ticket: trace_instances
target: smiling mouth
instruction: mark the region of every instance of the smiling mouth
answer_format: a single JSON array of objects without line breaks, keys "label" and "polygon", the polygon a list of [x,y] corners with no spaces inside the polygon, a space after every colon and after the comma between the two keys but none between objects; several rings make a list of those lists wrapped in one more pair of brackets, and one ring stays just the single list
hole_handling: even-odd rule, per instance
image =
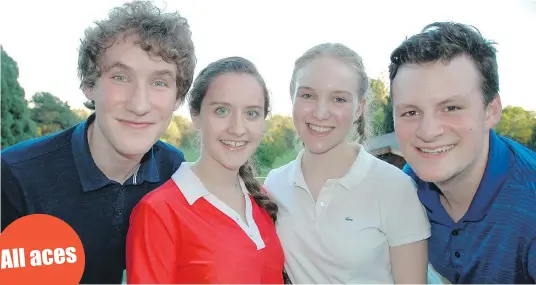
[{"label": "smiling mouth", "polygon": [[227,147],[233,149],[235,149],[243,147],[249,142],[245,141],[238,141],[224,140],[220,140],[221,143]]},{"label": "smiling mouth", "polygon": [[151,125],[151,123],[145,122],[135,122],[129,121],[121,120],[119,121],[133,128],[143,128]]},{"label": "smiling mouth", "polygon": [[416,148],[421,152],[427,154],[437,155],[438,154],[442,154],[448,152],[454,148],[455,146],[456,145],[453,144],[433,149],[427,148]]},{"label": "smiling mouth", "polygon": [[328,133],[334,129],[334,127],[326,127],[318,126],[313,124],[307,123],[308,128],[314,132],[322,134],[324,134]]}]

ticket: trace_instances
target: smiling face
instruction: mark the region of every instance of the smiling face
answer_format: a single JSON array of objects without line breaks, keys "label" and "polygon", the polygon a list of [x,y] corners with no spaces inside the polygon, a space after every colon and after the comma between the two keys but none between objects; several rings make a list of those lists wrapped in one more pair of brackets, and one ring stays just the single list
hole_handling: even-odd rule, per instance
[{"label": "smiling face", "polygon": [[420,178],[430,182],[441,183],[471,171],[476,167],[485,167],[489,142],[489,130],[495,126],[500,119],[501,113],[501,105],[498,95],[486,108],[481,88],[480,74],[471,59],[465,56],[454,57],[449,63],[438,62],[415,65],[405,65],[400,68],[392,84],[392,88],[396,134],[405,159]]},{"label": "smiling face", "polygon": [[109,146],[123,156],[138,156],[146,153],[167,129],[174,111],[178,108],[180,102],[177,99],[176,74],[174,65],[165,61],[161,58],[152,56],[135,44],[136,36],[129,36],[124,39],[120,36],[113,45],[104,52],[100,61],[102,73],[93,87],[84,89],[87,99],[94,100],[96,117],[93,127],[93,143],[102,147]]},{"label": "smiling face", "polygon": [[217,76],[211,83],[201,104],[201,110],[199,114],[192,113],[194,123],[200,131],[202,140],[202,157],[215,161],[230,170],[238,170],[255,152],[261,141],[265,126],[265,116],[264,112],[265,96],[263,89],[255,77],[242,73],[228,73]]},{"label": "smiling face", "polygon": [[311,61],[296,72],[295,88],[293,96],[293,121],[298,134],[308,150],[316,154],[325,153],[335,148],[345,141],[348,135],[352,130],[353,124],[361,114],[362,104],[358,104],[358,84],[357,73],[339,60],[326,56],[321,56]]}]

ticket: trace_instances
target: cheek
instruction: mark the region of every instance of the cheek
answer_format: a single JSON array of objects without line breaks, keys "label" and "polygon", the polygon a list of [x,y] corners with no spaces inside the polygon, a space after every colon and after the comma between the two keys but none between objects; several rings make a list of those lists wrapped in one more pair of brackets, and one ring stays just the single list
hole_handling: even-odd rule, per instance
[{"label": "cheek", "polygon": [[411,141],[412,137],[414,137],[416,132],[416,127],[418,123],[418,121],[399,120],[395,120],[394,124],[396,135],[400,144],[402,145]]},{"label": "cheek", "polygon": [[249,128],[249,140],[257,142],[261,142],[262,138],[265,128],[265,124],[264,120],[260,119],[259,120],[251,122],[250,121]]},{"label": "cheek", "polygon": [[130,91],[128,86],[120,86],[116,84],[106,82],[99,85],[98,89],[96,92],[94,99],[97,105],[104,106],[104,107],[116,105],[120,103],[124,102],[128,99],[127,97]]},{"label": "cheek", "polygon": [[309,115],[311,115],[315,108],[315,103],[313,102],[304,102],[304,100],[297,99],[293,106],[292,114],[295,122],[301,122]]},{"label": "cheek", "polygon": [[176,93],[175,93],[171,91],[167,91],[163,92],[156,92],[152,93],[149,95],[151,99],[150,99],[152,106],[159,110],[161,110],[166,113],[172,113],[175,109],[175,105],[177,102],[176,97]]},{"label": "cheek", "polygon": [[330,110],[331,114],[336,120],[339,125],[352,125],[355,118],[354,117],[355,113],[352,105],[350,104],[346,104],[343,106],[335,106]]}]

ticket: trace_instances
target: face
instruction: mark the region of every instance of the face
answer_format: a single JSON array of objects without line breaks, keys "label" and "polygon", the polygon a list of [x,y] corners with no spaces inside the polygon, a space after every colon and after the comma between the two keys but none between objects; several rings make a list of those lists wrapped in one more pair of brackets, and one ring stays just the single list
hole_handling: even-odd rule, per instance
[{"label": "face", "polygon": [[86,97],[95,102],[96,121],[93,127],[94,139],[98,145],[109,145],[119,153],[126,156],[135,156],[145,154],[166,130],[175,111],[180,103],[177,99],[176,74],[174,65],[166,62],[162,58],[151,56],[134,43],[135,37],[131,35],[124,40],[120,36],[117,42],[104,52],[100,61],[102,73],[93,88],[85,90]]},{"label": "face", "polygon": [[293,121],[298,135],[310,152],[317,154],[321,154],[335,148],[345,141],[348,135],[352,131],[353,124],[361,114],[362,106],[358,101],[358,80],[356,72],[340,61],[329,57],[320,57],[308,63],[297,72],[295,88],[293,96]]},{"label": "face", "polygon": [[202,141],[202,159],[206,158],[215,161],[229,170],[238,170],[255,152],[261,141],[265,126],[264,113],[264,92],[257,79],[250,75],[229,73],[218,76],[210,85],[201,105],[200,114],[192,113],[192,118],[196,127],[200,130]]},{"label": "face", "polygon": [[392,84],[395,129],[404,157],[420,178],[426,181],[438,183],[445,182],[476,167],[481,167],[486,161],[486,149],[489,138],[489,131],[500,119],[501,106],[499,96],[486,107],[480,85],[479,72],[471,60],[465,56],[459,56],[447,64],[440,62],[409,66],[401,66]]}]

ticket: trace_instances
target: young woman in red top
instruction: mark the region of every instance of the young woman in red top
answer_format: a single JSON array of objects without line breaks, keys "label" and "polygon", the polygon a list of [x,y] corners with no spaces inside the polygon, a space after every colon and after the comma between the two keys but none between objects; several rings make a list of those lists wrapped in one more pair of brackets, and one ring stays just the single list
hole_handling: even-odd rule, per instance
[{"label": "young woman in red top", "polygon": [[248,161],[259,146],[265,127],[265,121],[269,108],[269,95],[264,81],[253,64],[248,60],[238,57],[232,57],[219,60],[208,65],[196,78],[189,96],[189,105],[192,119],[201,136],[201,154],[199,160],[193,163],[183,163],[169,181],[145,196],[134,209],[130,218],[130,226],[127,238],[127,283],[227,283],[271,284],[283,283],[283,271],[284,255],[274,227],[278,208],[263,192]]}]

